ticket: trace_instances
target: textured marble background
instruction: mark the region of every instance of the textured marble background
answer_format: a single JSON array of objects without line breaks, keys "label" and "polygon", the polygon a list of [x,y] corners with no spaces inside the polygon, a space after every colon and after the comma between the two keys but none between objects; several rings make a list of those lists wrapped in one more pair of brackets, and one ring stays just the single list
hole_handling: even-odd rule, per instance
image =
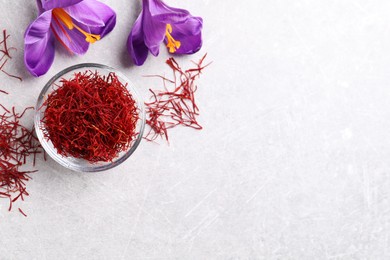
[{"label": "textured marble background", "polygon": [[[30,195],[20,206],[28,215],[27,219],[17,212],[7,213],[8,201],[0,200],[0,259],[390,259],[390,43],[390,0],[293,0],[256,1],[166,0],[172,6],[187,8],[194,14],[204,17],[204,47],[197,55],[178,58],[183,65],[207,52],[214,63],[207,69],[199,82],[198,98],[204,130],[200,132],[182,128],[172,131],[170,147],[163,143],[159,145],[143,142],[131,158],[116,169],[100,173],[77,173],[68,171],[51,160],[38,160],[38,172],[28,184]],[[25,28],[36,16],[35,0],[1,0],[0,25],[11,33],[10,42],[20,49],[8,69],[23,76],[22,84],[0,74],[0,88],[11,92],[9,98],[0,97],[3,104],[24,107],[34,104],[44,83],[58,71],[68,66],[83,62],[103,63],[118,68],[135,82],[144,97],[148,97],[147,89],[161,87],[160,80],[141,77],[145,75],[170,72],[163,64],[168,55],[162,47],[159,58],[150,57],[143,67],[133,67],[126,56],[125,44],[129,31],[141,8],[139,0],[103,0],[118,12],[117,28],[105,39],[93,45],[86,56],[72,57],[58,47],[54,64],[47,75],[37,79],[30,77],[23,67],[23,36]]]}]

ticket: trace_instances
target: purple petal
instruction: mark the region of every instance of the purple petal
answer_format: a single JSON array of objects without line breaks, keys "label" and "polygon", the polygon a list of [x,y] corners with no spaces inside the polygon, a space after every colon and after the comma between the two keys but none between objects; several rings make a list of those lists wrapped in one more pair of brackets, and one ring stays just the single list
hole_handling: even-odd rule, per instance
[{"label": "purple petal", "polygon": [[46,10],[50,10],[56,8],[62,8],[76,4],[84,0],[41,0],[43,9]]},{"label": "purple petal", "polygon": [[44,74],[48,71],[52,64],[54,59],[54,38],[50,30],[50,25],[52,16],[51,11],[43,12],[35,21],[33,21],[27,29],[25,35],[25,47],[24,58],[25,64],[29,72],[33,75],[38,77]]},{"label": "purple petal", "polygon": [[141,22],[143,14],[141,13],[139,17],[137,19],[128,38],[127,44],[127,48],[130,55],[134,63],[135,64],[139,66],[143,64],[145,61],[148,55],[148,49],[144,41],[144,35]]},{"label": "purple petal", "polygon": [[69,6],[64,9],[73,19],[89,27],[91,32],[91,33],[100,35],[102,39],[106,34],[112,31],[115,26],[116,22],[116,14],[111,8],[104,4],[98,1],[94,0],[85,0],[75,5]]},{"label": "purple petal", "polygon": [[39,15],[43,13],[45,10],[43,9],[41,0],[36,0],[38,8],[38,11]]},{"label": "purple petal", "polygon": [[191,15],[187,10],[171,7],[165,4],[163,1],[159,0],[148,0],[150,1],[149,8],[153,16],[153,19],[165,23],[170,23],[170,24],[186,22],[185,21],[192,16]]},{"label": "purple petal", "polygon": [[202,45],[202,38],[201,34],[197,34],[199,35],[186,36],[188,37],[183,38],[180,40],[181,44],[180,48],[176,50],[175,54],[192,54],[197,52],[201,49]]},{"label": "purple petal", "polygon": [[[141,24],[144,35],[145,44],[153,55],[156,56],[159,54],[159,49],[160,45],[163,41],[165,36],[166,24],[159,21],[153,18],[155,14],[150,11],[157,11],[153,9],[155,8],[150,8],[149,0],[143,0],[142,26]],[[150,1],[151,6],[154,4],[154,0]]]},{"label": "purple petal", "polygon": [[176,54],[191,54],[199,51],[202,45],[202,37],[201,33],[203,22],[202,18],[198,17],[192,17],[184,23],[172,24],[172,32],[171,34],[174,39],[181,42],[181,46],[177,49]]},{"label": "purple petal", "polygon": [[[75,53],[81,55],[86,53],[89,47],[89,43],[86,41],[86,37],[79,31],[75,28],[71,30],[69,29],[65,26],[58,20],[53,20],[52,24],[52,28],[55,35],[62,45],[66,48],[73,53]],[[89,28],[83,25],[76,22],[74,23],[89,34]]]}]

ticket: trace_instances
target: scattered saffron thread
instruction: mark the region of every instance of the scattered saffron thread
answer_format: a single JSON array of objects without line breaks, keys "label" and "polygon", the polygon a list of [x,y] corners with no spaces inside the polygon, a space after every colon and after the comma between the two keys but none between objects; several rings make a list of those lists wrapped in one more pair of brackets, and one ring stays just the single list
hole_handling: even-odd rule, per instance
[{"label": "scattered saffron thread", "polygon": [[16,52],[16,48],[12,47],[10,47],[8,48],[7,44],[7,40],[10,36],[11,35],[7,35],[5,28],[3,31],[3,39],[0,43],[1,44],[3,44],[3,48],[0,52],[3,53],[3,57],[0,60],[5,56],[9,57],[7,58],[12,58],[10,54],[11,49],[12,50],[15,50]]},{"label": "scattered saffron thread", "polygon": [[[4,28],[2,36],[3,38],[0,42],[1,47],[0,52],[0,53],[4,54],[0,57],[0,62],[3,61],[0,66],[0,71],[2,72],[9,77],[17,79],[21,81],[22,81],[22,78],[18,76],[14,75],[10,73],[5,70],[5,65],[6,65],[8,60],[11,59],[12,59],[11,52],[12,51],[17,51],[17,49],[13,47],[9,47],[7,41],[10,36],[11,35],[7,34],[6,30]],[[4,58],[4,62],[3,60]]]},{"label": "scattered saffron thread", "polygon": [[19,212],[26,217],[28,216],[23,212],[21,208],[18,208]]},{"label": "scattered saffron thread", "polygon": [[[24,197],[30,195],[26,190],[26,184],[31,178],[29,175],[37,171],[31,171],[22,170],[21,167],[26,164],[27,156],[34,155],[34,166],[36,155],[42,152],[42,150],[38,140],[34,134],[34,130],[21,125],[20,121],[27,111],[33,109],[32,107],[28,107],[21,113],[17,113],[14,106],[10,109],[9,109],[0,104],[2,110],[0,114],[0,198],[9,198],[9,211],[12,211],[12,204],[18,200],[24,201]],[[4,91],[0,92],[4,94],[8,94]]]},{"label": "scattered saffron thread", "polygon": [[[203,65],[205,59],[207,55],[206,53],[197,63],[194,63],[196,67],[185,70],[181,68],[174,58],[170,58],[165,62],[173,70],[173,80],[160,75],[151,75],[146,77],[157,77],[163,79],[164,91],[149,90],[152,94],[152,102],[145,102],[147,115],[146,124],[150,127],[149,132],[143,137],[149,141],[155,141],[158,137],[165,138],[169,143],[168,130],[180,125],[193,128],[199,130],[203,128],[198,122],[199,110],[195,100],[195,93],[197,89],[196,80],[207,66],[211,64]],[[170,84],[170,88],[166,86]]]},{"label": "scattered saffron thread", "polygon": [[115,73],[111,73],[106,76],[101,75],[97,72],[87,71],[83,73],[75,73],[73,78],[69,79],[61,79],[60,83],[54,91],[50,94],[40,109],[44,109],[44,116],[42,120],[42,130],[46,139],[51,141],[58,154],[67,157],[81,158],[93,163],[101,161],[108,162],[116,158],[120,152],[125,151],[131,146],[137,135],[136,130],[137,121],[139,120],[139,111],[137,107],[136,102],[128,91],[125,85],[120,81]]}]

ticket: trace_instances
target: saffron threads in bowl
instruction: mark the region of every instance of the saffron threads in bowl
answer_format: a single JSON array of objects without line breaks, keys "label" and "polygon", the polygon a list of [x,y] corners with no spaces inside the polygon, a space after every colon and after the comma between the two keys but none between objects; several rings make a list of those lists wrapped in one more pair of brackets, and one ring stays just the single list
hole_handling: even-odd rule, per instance
[{"label": "saffron threads in bowl", "polygon": [[48,95],[47,100],[42,104],[45,108],[44,115],[42,119],[43,126],[42,130],[45,138],[51,141],[58,154],[67,157],[72,157],[85,160],[91,163],[104,162],[111,162],[122,152],[128,150],[137,135],[136,126],[139,119],[139,113],[136,102],[123,83],[118,78],[114,72],[110,72],[107,76],[103,76],[96,72],[88,70],[82,73],[80,72],[75,73],[73,78],[67,79],[61,79],[60,83],[54,91]]},{"label": "saffron threads in bowl", "polygon": [[195,63],[196,67],[185,70],[182,69],[174,58],[170,58],[165,62],[173,70],[173,79],[169,79],[163,76],[158,75],[148,76],[151,77],[158,77],[162,79],[164,84],[164,91],[156,91],[149,89],[152,94],[152,101],[148,103],[145,103],[147,115],[148,116],[146,123],[150,128],[148,133],[146,134],[145,139],[149,141],[153,141],[159,137],[164,138],[169,142],[168,133],[168,129],[170,129],[180,125],[193,128],[199,130],[203,128],[198,122],[199,110],[195,100],[195,93],[197,89],[196,80],[200,75],[205,67],[207,67],[210,63],[204,66],[203,64],[207,54],[206,53],[199,62]]},{"label": "saffron threads in bowl", "polygon": [[[24,200],[24,197],[29,195],[26,189],[26,183],[31,179],[30,174],[36,172],[32,170],[25,170],[23,166],[26,164],[27,157],[31,155],[33,156],[33,163],[35,166],[35,161],[36,155],[42,152],[38,139],[35,137],[33,129],[29,129],[21,124],[20,121],[27,111],[34,108],[30,107],[27,108],[21,113],[16,112],[15,108],[9,109],[0,104],[0,188],[0,198],[5,198],[9,199],[9,212],[12,208],[12,204],[19,199]],[[7,94],[4,90],[0,93]],[[22,213],[21,209],[18,210]]]}]

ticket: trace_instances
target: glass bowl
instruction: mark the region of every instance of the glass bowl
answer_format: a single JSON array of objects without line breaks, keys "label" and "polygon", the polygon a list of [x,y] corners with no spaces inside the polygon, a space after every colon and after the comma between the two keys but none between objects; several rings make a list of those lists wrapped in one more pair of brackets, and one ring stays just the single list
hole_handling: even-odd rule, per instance
[{"label": "glass bowl", "polygon": [[[104,65],[91,63],[85,63],[72,66],[61,71],[48,81],[42,90],[38,98],[35,110],[34,124],[38,139],[46,152],[50,157],[63,166],[74,171],[85,172],[95,172],[107,170],[119,165],[132,155],[141,141],[145,125],[145,112],[144,105],[134,86],[128,78],[113,68]],[[136,102],[139,113],[139,118],[137,122],[135,132],[136,130],[137,135],[133,140],[127,151],[124,151],[118,154],[118,156],[109,162],[98,162],[92,163],[86,160],[72,157],[65,157],[57,153],[56,149],[53,145],[51,141],[44,137],[42,129],[46,128],[42,120],[46,109],[43,105],[49,94],[53,92],[57,88],[55,84],[59,85],[62,78],[68,79],[74,76],[74,73],[88,71],[86,70],[96,71],[102,76],[107,75],[111,72],[114,72],[122,83],[127,85],[127,89]]]}]

